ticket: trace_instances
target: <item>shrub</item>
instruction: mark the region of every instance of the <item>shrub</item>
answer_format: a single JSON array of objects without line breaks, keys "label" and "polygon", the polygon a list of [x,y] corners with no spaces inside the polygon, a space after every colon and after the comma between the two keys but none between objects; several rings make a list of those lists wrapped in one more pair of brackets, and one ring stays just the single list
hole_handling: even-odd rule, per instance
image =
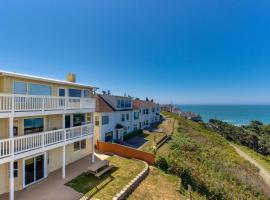
[{"label": "shrub", "polygon": [[169,166],[166,159],[164,157],[158,156],[158,158],[156,160],[156,166],[166,172],[167,172]]},{"label": "shrub", "polygon": [[141,129],[139,130],[128,133],[124,135],[124,140],[127,140],[138,135],[143,134],[143,132]]}]

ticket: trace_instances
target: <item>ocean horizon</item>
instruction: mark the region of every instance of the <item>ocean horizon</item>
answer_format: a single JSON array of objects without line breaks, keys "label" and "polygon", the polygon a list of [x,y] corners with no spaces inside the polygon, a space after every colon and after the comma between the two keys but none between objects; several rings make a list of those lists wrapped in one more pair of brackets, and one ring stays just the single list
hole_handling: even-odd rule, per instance
[{"label": "ocean horizon", "polygon": [[270,105],[176,105],[176,107],[181,109],[183,111],[189,111],[194,112],[202,116],[203,121],[208,122],[210,118],[211,119],[217,119],[237,126],[250,124],[249,123],[253,120],[257,120],[262,122],[265,124],[270,124]]}]

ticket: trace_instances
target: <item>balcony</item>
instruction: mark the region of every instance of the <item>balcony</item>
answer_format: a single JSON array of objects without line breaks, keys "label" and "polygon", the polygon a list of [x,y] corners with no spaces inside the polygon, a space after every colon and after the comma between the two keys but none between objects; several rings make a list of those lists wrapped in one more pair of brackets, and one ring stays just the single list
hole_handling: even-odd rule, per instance
[{"label": "balcony", "polygon": [[26,95],[8,94],[0,93],[0,117],[7,117],[11,115],[17,117],[31,115],[42,115],[51,114],[66,113],[70,113],[75,111],[79,111],[94,112],[95,106],[95,98],[83,97],[84,98],[70,97],[47,96],[33,95]]},{"label": "balcony", "polygon": [[50,150],[65,145],[70,144],[77,141],[88,138],[93,137],[94,131],[94,127],[92,123],[87,125],[79,126],[65,129],[61,129],[22,136],[0,140],[0,164],[8,162],[13,158],[16,160],[21,158]]}]

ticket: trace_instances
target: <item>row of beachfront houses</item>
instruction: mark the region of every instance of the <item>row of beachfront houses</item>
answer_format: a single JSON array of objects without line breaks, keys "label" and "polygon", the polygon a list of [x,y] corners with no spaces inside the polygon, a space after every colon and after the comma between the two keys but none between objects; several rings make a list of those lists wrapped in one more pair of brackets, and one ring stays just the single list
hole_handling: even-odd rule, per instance
[{"label": "row of beachfront houses", "polygon": [[97,87],[76,83],[74,74],[69,74],[66,81],[8,72],[0,71],[0,195],[9,193],[9,199],[13,200],[15,192],[24,189],[45,179],[53,172],[58,169],[62,169],[62,178],[66,178],[66,165],[76,161],[84,157],[89,156],[89,163],[95,163],[95,158],[94,153],[97,140],[109,142],[113,141],[116,142],[123,140],[125,134],[139,129],[143,129],[148,127],[160,120],[159,115],[160,110],[159,105],[151,101],[145,101],[124,96],[116,96],[109,94],[96,94]]}]

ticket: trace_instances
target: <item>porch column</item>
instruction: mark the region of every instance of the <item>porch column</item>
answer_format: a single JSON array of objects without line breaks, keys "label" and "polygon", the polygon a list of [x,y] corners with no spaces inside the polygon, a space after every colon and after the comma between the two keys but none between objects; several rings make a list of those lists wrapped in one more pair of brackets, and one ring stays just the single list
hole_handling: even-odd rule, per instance
[{"label": "porch column", "polygon": [[14,147],[13,134],[14,136],[13,131],[13,125],[14,119],[15,118],[11,117],[9,119],[9,138],[13,139],[11,141],[10,149],[11,147],[10,151],[11,155],[11,160],[9,164],[9,172],[10,170],[9,177],[9,181],[10,185],[9,192],[9,198],[10,200],[14,200]]},{"label": "porch column", "polygon": [[[62,178],[65,179],[66,177],[66,168],[65,170],[66,166],[66,131],[64,131],[64,146],[62,148]],[[65,129],[65,114],[63,114],[62,119],[62,128]]]},{"label": "porch column", "polygon": [[96,162],[95,161],[95,154],[94,156],[95,152],[95,144],[94,135],[92,138],[92,163]]},{"label": "porch column", "polygon": [[66,168],[65,170],[66,166],[66,151],[65,144],[62,148],[62,178],[65,179],[66,177]]}]

